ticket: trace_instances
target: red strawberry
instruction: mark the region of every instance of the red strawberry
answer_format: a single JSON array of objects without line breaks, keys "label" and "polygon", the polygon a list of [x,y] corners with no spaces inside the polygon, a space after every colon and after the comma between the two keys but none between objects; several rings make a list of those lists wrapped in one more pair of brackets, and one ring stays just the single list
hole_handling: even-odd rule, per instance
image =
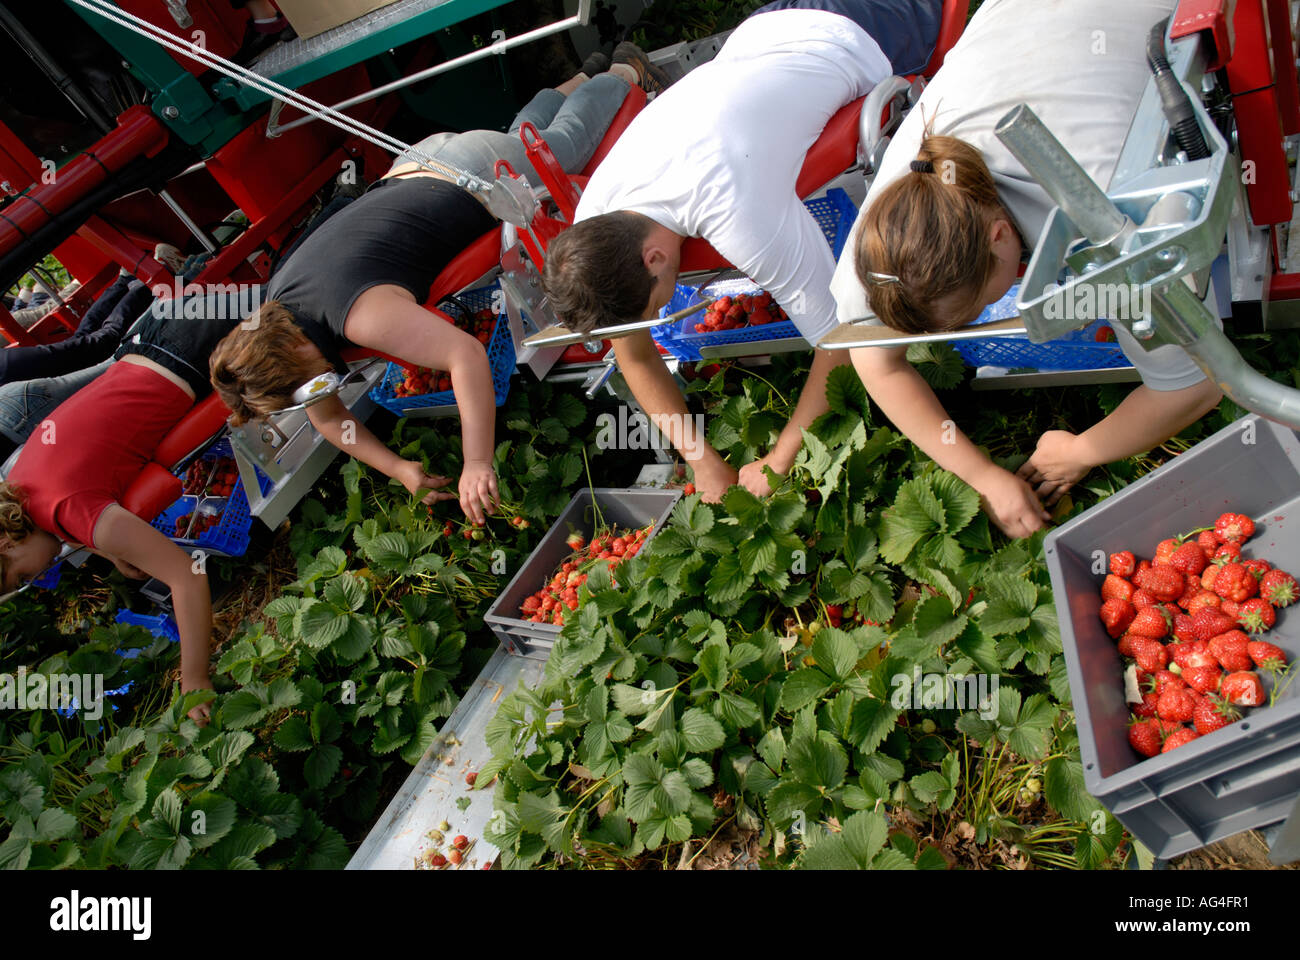
[{"label": "red strawberry", "polygon": [[1166,669],[1162,669],[1147,675],[1147,686],[1158,694],[1162,694],[1170,686],[1177,688],[1184,687],[1185,683],[1180,676]]},{"label": "red strawberry", "polygon": [[1151,606],[1159,602],[1152,594],[1142,588],[1135,590],[1131,601],[1135,607],[1140,608]]},{"label": "red strawberry", "polygon": [[1192,617],[1193,621],[1192,630],[1197,639],[1210,640],[1219,635],[1236,628],[1236,622],[1216,608],[1206,607],[1194,613]]},{"label": "red strawberry", "polygon": [[1175,663],[1185,670],[1191,668],[1212,666],[1217,668],[1218,664],[1217,659],[1210,653],[1208,642],[1201,640],[1194,640],[1190,642],[1171,644],[1169,648]]},{"label": "red strawberry", "polygon": [[1192,617],[1184,613],[1179,613],[1174,617],[1172,629],[1172,635],[1177,642],[1188,642],[1196,639],[1192,629]]},{"label": "red strawberry", "polygon": [[1134,635],[1130,632],[1133,637],[1131,644],[1138,667],[1145,672],[1154,673],[1165,668],[1168,663],[1168,653],[1164,645],[1155,640],[1145,638],[1140,635]]},{"label": "red strawberry", "polygon": [[1249,638],[1239,630],[1230,630],[1209,640],[1209,649],[1225,670],[1230,672],[1250,670],[1253,664],[1247,652]]},{"label": "red strawberry", "polygon": [[696,491],[696,486],[692,483],[688,483],[684,486],[683,491],[684,495],[688,496],[693,495]]},{"label": "red strawberry", "polygon": [[1128,734],[1129,742],[1134,749],[1145,757],[1155,757],[1160,751],[1164,736],[1164,728],[1158,719],[1145,719],[1132,724],[1129,728]]},{"label": "red strawberry", "polygon": [[1240,604],[1238,615],[1238,621],[1248,633],[1261,633],[1273,628],[1276,621],[1276,614],[1271,604],[1266,600],[1257,597]]},{"label": "red strawberry", "polygon": [[1136,611],[1132,604],[1123,599],[1113,598],[1105,601],[1101,606],[1099,615],[1108,632],[1109,636],[1113,639],[1120,637],[1126,631],[1136,615]]},{"label": "red strawberry", "polygon": [[1161,541],[1157,546],[1153,560],[1153,566],[1158,566],[1170,564],[1172,556],[1179,546],[1178,540],[1174,538],[1168,538]]},{"label": "red strawberry", "polygon": [[1234,541],[1221,544],[1216,550],[1212,558],[1212,564],[1219,566],[1229,562],[1238,562],[1241,558],[1241,551],[1240,544]]},{"label": "red strawberry", "polygon": [[1202,549],[1196,542],[1186,542],[1177,548],[1170,557],[1170,565],[1185,575],[1199,575],[1207,565],[1208,561]]},{"label": "red strawberry", "polygon": [[1107,574],[1101,589],[1101,596],[1103,600],[1118,599],[1131,603],[1134,590],[1133,585],[1127,580],[1113,574]]},{"label": "red strawberry", "polygon": [[1143,698],[1142,702],[1138,704],[1130,704],[1131,709],[1135,715],[1144,718],[1156,716],[1156,709],[1159,696],[1155,691],[1148,690],[1142,694]]},{"label": "red strawberry", "polygon": [[1221,541],[1243,542],[1253,536],[1255,529],[1254,521],[1248,516],[1238,513],[1224,513],[1215,522],[1214,531]]},{"label": "red strawberry", "polygon": [[1110,556],[1109,563],[1110,573],[1123,578],[1130,578],[1136,570],[1136,559],[1132,551],[1121,551]]},{"label": "red strawberry", "polygon": [[1181,675],[1189,688],[1201,694],[1210,693],[1218,689],[1222,675],[1220,667],[1216,664],[1184,668]]},{"label": "red strawberry", "polygon": [[1215,535],[1212,530],[1201,531],[1196,540],[1198,545],[1202,550],[1208,561],[1214,554],[1221,542]]},{"label": "red strawberry", "polygon": [[574,532],[566,538],[566,543],[571,550],[576,551],[582,550],[585,545],[585,538],[579,533]]},{"label": "red strawberry", "polygon": [[1300,598],[1300,589],[1295,578],[1290,574],[1279,569],[1274,569],[1266,573],[1260,582],[1260,595],[1271,603],[1278,607],[1286,607]]},{"label": "red strawberry", "polygon": [[1168,752],[1196,739],[1200,736],[1196,731],[1189,728],[1183,728],[1169,735],[1165,740],[1161,750],[1162,753]]},{"label": "red strawberry", "polygon": [[1135,638],[1131,635],[1126,633],[1119,639],[1116,650],[1123,656],[1128,657],[1134,657],[1135,653],[1133,647],[1133,642]]},{"label": "red strawberry", "polygon": [[1257,667],[1273,672],[1280,669],[1286,665],[1287,659],[1285,652],[1279,647],[1269,642],[1256,640],[1248,643],[1246,649],[1248,655]]},{"label": "red strawberry", "polygon": [[1218,696],[1211,695],[1201,699],[1194,710],[1193,721],[1198,734],[1205,735],[1230,724],[1240,718],[1240,713],[1231,705]]},{"label": "red strawberry", "polygon": [[1243,559],[1242,562],[1246,568],[1257,580],[1261,580],[1271,569],[1271,565],[1266,560],[1257,558],[1251,559]]},{"label": "red strawberry", "polygon": [[1203,572],[1200,579],[1202,590],[1212,592],[1220,567],[1212,562]]},{"label": "red strawberry", "polygon": [[1176,603],[1185,611],[1189,608],[1193,599],[1202,592],[1200,577],[1189,574],[1185,576],[1185,591]]},{"label": "red strawberry", "polygon": [[1265,703],[1262,683],[1257,674],[1251,671],[1236,671],[1228,674],[1222,681],[1222,695],[1229,702],[1238,706],[1259,706]]},{"label": "red strawberry", "polygon": [[1149,606],[1138,610],[1128,628],[1129,632],[1138,637],[1144,637],[1158,640],[1168,635],[1171,619],[1161,607]]},{"label": "red strawberry", "polygon": [[436,868],[443,868],[447,863],[447,858],[440,854],[433,854],[428,861],[430,866]]},{"label": "red strawberry", "polygon": [[1179,723],[1191,721],[1196,700],[1196,694],[1186,686],[1176,686],[1170,685],[1160,692],[1157,703],[1157,714],[1160,718],[1172,722]]},{"label": "red strawberry", "polygon": [[1210,590],[1203,589],[1194,595],[1187,605],[1188,614],[1193,617],[1202,609],[1207,607],[1215,609],[1219,608],[1221,602],[1221,598]]},{"label": "red strawberry", "polygon": [[1186,591],[1186,578],[1169,565],[1153,566],[1149,571],[1141,571],[1135,575],[1134,581],[1137,586],[1153,595],[1159,601],[1175,601]]}]

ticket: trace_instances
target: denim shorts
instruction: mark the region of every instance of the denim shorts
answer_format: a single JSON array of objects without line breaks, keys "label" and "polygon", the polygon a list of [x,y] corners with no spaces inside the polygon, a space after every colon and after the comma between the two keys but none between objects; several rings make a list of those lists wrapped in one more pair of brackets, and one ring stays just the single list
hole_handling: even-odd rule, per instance
[{"label": "denim shorts", "polygon": [[110,359],[95,366],[58,377],[14,382],[0,386],[0,433],[16,444],[22,444],[49,416],[57,407],[108,369],[114,361]]}]

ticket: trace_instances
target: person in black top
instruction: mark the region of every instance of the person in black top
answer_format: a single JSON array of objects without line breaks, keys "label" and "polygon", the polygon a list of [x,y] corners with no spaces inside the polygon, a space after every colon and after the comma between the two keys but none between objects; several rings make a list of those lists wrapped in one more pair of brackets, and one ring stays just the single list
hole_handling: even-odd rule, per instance
[{"label": "person in black top", "polygon": [[[313,426],[333,444],[403,484],[414,494],[425,491],[424,502],[457,498],[467,517],[479,525],[498,502],[497,479],[493,470],[495,403],[492,375],[483,344],[453,324],[441,321],[422,308],[435,278],[463,250],[499,224],[476,195],[402,155],[379,182],[316,228],[277,268],[260,309],[216,347],[210,362],[211,381],[238,424],[291,406],[298,387],[341,365],[320,343],[330,337],[338,349],[359,345],[415,365],[449,373],[461,417],[464,463],[456,495],[443,490],[451,480],[426,474],[418,462],[403,460],[354,419],[336,396],[307,408]],[[645,56],[628,44],[616,49],[611,70],[588,80],[595,54],[581,73],[554,90],[542,90],[519,115],[510,133],[487,131],[434,135],[416,146],[420,153],[491,182],[495,158],[508,159],[515,170],[536,183],[536,172],[518,158],[524,149],[514,131],[525,121],[533,123],[568,173],[583,169],[623,103],[631,83],[654,87],[658,83]]]}]

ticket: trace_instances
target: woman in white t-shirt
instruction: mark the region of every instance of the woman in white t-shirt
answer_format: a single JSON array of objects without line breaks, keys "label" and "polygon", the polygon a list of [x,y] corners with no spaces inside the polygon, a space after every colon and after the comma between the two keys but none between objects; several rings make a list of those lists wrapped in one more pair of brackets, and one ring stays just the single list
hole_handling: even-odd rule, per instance
[{"label": "woman in white t-shirt", "polygon": [[[951,330],[968,324],[1009,290],[1054,204],[994,135],[994,126],[1016,103],[1028,103],[1098,184],[1108,185],[1149,73],[1144,54],[1148,32],[1174,10],[1176,0],[986,0],[892,142],[839,263],[832,286],[840,321],[860,319],[870,312],[891,328],[910,333]],[[1117,325],[1121,346],[1144,380],[1112,414],[1081,434],[1056,429],[1043,434],[1032,457],[1014,474],[995,465],[963,435],[952,432],[950,417],[932,390],[906,360],[906,347],[870,347],[851,350],[852,360],[870,394],[894,424],[934,460],[979,491],[987,513],[1009,537],[1028,536],[1051,518],[1044,510],[1092,468],[1152,448],[1210,411],[1223,395],[1180,348],[1168,345],[1149,352]]]}]

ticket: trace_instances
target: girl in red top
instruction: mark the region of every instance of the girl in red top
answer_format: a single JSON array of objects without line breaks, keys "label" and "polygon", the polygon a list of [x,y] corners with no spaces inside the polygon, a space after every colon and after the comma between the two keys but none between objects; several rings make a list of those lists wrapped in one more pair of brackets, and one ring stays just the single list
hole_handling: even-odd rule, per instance
[{"label": "girl in red top", "polygon": [[[152,456],[161,441],[207,389],[207,357],[238,319],[169,321],[156,310],[118,351],[117,359],[106,372],[60,405],[29,439],[0,489],[0,585],[7,592],[46,569],[59,553],[63,542],[84,546],[113,561],[122,572],[137,579],[152,575],[169,586],[180,633],[182,691],[210,688],[211,599],[206,575],[185,551],[144,520],[127,511],[120,502],[129,485]],[[206,703],[190,712],[193,719],[205,723],[210,708]]]}]

